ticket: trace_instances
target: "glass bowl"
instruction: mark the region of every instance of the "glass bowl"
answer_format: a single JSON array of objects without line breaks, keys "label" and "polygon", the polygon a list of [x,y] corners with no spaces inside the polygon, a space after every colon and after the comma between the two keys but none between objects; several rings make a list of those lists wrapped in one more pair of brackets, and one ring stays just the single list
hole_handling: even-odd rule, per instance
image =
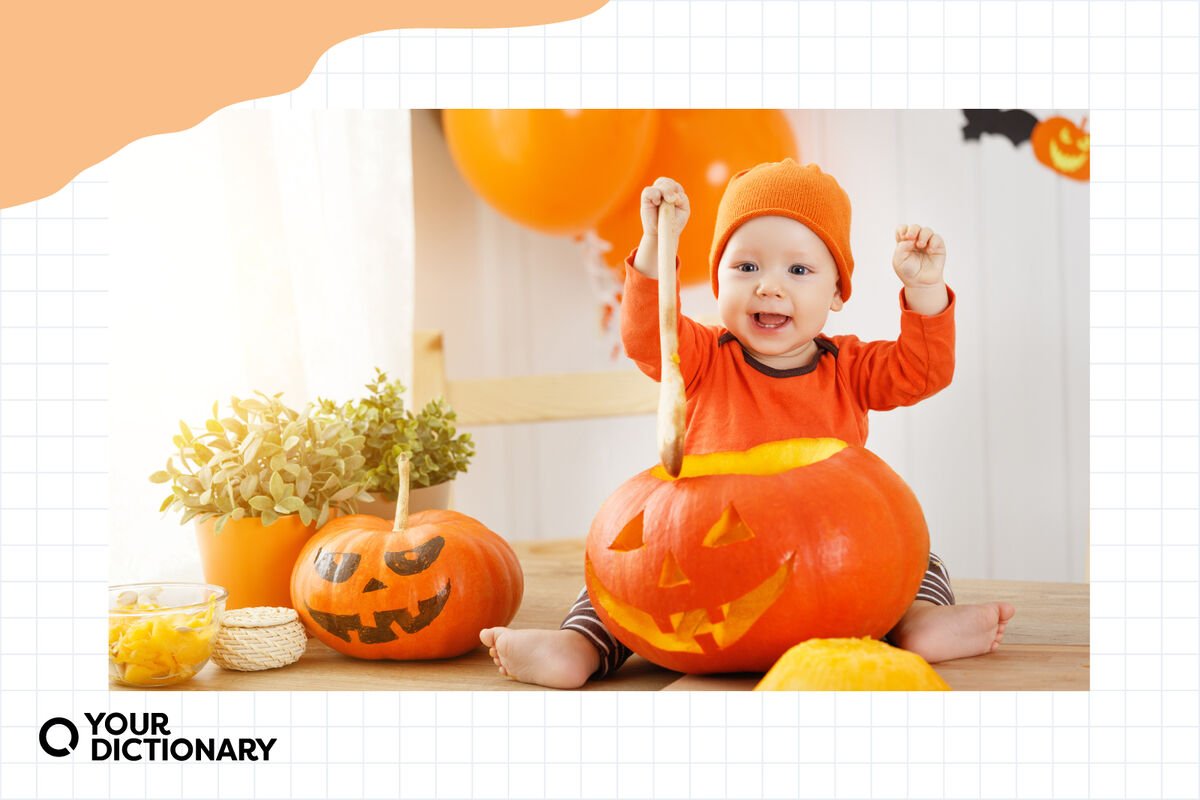
[{"label": "glass bowl", "polygon": [[110,678],[121,684],[145,688],[172,685],[191,678],[207,663],[229,593],[221,586],[199,583],[140,583],[109,586],[109,656]]}]

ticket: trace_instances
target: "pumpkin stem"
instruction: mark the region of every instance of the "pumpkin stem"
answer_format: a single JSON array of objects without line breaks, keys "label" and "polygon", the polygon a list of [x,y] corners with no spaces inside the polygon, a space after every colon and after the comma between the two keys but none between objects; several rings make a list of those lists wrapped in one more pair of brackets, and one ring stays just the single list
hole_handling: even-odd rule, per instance
[{"label": "pumpkin stem", "polygon": [[393,531],[402,533],[408,529],[409,511],[409,493],[410,465],[408,455],[403,453],[398,460],[399,473],[398,484],[397,501]]}]

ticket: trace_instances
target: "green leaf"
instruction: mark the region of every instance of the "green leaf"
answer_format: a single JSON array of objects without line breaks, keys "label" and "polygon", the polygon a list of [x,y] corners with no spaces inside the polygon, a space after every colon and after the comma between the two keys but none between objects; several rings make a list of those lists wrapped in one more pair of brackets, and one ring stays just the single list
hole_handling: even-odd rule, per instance
[{"label": "green leaf", "polygon": [[273,472],[269,482],[268,489],[273,499],[277,502],[284,497],[284,482],[278,472]]},{"label": "green leaf", "polygon": [[237,438],[244,439],[247,433],[247,426],[235,417],[226,417],[221,420],[221,423],[226,430],[232,432]]},{"label": "green leaf", "polygon": [[300,509],[306,506],[300,498],[293,496],[289,496],[280,501],[275,507],[275,510],[282,514],[285,513],[297,513]]},{"label": "green leaf", "polygon": [[248,501],[249,505],[255,510],[264,511],[271,509],[275,505],[275,501],[271,498],[265,495],[260,495],[252,497]]},{"label": "green leaf", "polygon": [[162,502],[159,509],[159,512],[164,512],[172,505],[175,500],[175,496],[173,494],[167,496]]},{"label": "green leaf", "polygon": [[307,505],[302,505],[298,512],[302,523],[306,526],[310,525],[313,523],[315,516],[313,511]]},{"label": "green leaf", "polygon": [[358,487],[354,486],[349,486],[341,489],[330,497],[331,502],[342,502],[354,496],[358,491]]},{"label": "green leaf", "polygon": [[169,482],[172,476],[169,472],[163,471],[157,471],[150,476],[149,480],[153,483],[160,484]]},{"label": "green leaf", "polygon": [[262,437],[256,433],[246,440],[245,448],[242,459],[244,465],[250,465],[255,459],[262,442]]},{"label": "green leaf", "polygon": [[250,474],[243,479],[239,487],[239,491],[243,499],[249,500],[257,491],[259,483],[258,475]]},{"label": "green leaf", "polygon": [[[206,421],[205,425],[207,430],[215,434],[223,434],[225,431],[219,420],[215,418]],[[214,404],[214,418],[216,414],[216,407]]]},{"label": "green leaf", "polygon": [[296,478],[295,491],[297,496],[303,498],[307,496],[312,483],[312,476],[307,468],[300,467]]},{"label": "green leaf", "polygon": [[191,430],[184,421],[180,420],[179,425],[182,436],[185,443],[190,443],[194,437]]},{"label": "green leaf", "polygon": [[229,519],[229,516],[221,516],[214,525],[214,534],[220,534],[223,530],[225,526]]},{"label": "green leaf", "polygon": [[278,520],[278,514],[273,510],[267,510],[262,513],[261,517],[262,525],[265,526],[269,526]]}]

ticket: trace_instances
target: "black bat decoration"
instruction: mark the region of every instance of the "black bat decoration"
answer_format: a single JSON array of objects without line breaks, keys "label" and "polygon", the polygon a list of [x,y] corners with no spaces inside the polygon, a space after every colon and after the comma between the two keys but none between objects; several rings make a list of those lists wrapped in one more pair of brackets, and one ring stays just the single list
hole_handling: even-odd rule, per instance
[{"label": "black bat decoration", "polygon": [[963,128],[963,141],[978,141],[983,133],[1006,136],[1015,146],[1029,140],[1034,127],[1038,124],[1039,120],[1027,111],[1017,109],[1011,110],[963,110],[966,122]]}]

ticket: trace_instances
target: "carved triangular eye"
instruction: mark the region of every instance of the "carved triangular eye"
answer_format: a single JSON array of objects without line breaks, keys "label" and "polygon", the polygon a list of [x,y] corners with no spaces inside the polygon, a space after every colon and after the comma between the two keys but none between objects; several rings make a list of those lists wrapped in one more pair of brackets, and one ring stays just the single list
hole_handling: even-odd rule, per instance
[{"label": "carved triangular eye", "polygon": [[719,547],[754,538],[754,534],[744,522],[731,503],[717,522],[706,535],[702,543],[705,547]]},{"label": "carved triangular eye", "polygon": [[609,545],[609,549],[622,552],[636,550],[644,545],[643,534],[644,511],[639,514],[625,526],[615,540]]},{"label": "carved triangular eye", "polygon": [[676,559],[669,550],[664,561],[662,571],[659,582],[659,587],[666,588],[682,585],[690,582],[682,570]]}]

